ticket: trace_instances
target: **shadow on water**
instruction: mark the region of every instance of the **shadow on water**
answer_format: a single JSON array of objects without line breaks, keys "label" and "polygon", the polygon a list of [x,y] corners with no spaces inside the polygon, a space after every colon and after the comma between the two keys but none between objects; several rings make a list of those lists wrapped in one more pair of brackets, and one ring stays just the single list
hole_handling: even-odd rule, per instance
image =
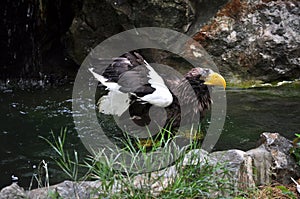
[{"label": "shadow on water", "polygon": [[[74,127],[71,110],[72,102],[72,85],[59,87],[46,90],[26,91],[11,91],[7,90],[1,93],[0,104],[1,109],[0,120],[0,188],[11,183],[11,175],[19,176],[19,184],[24,187],[28,187],[33,173],[37,172],[35,167],[43,160],[49,161],[50,179],[50,183],[53,184],[61,181],[66,178],[51,159],[55,154],[53,150],[41,139],[37,136],[42,136],[49,139],[51,136],[50,132],[52,129],[57,136],[62,127],[68,127],[67,145],[67,149],[71,151],[75,149],[81,154],[81,159],[88,154],[80,140]],[[247,150],[255,146],[260,134],[265,131],[274,132],[278,132],[290,139],[293,139],[295,133],[300,131],[300,103],[299,98],[300,94],[299,89],[290,90],[288,93],[279,89],[250,89],[246,90],[227,90],[227,116],[225,126],[222,135],[215,148],[217,150],[222,150],[234,148]]]}]

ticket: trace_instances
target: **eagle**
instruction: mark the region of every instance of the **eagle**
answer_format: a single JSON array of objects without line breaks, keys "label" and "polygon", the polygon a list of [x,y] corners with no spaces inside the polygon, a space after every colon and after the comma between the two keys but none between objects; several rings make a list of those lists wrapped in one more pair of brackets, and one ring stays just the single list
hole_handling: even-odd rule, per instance
[{"label": "eagle", "polygon": [[100,94],[96,100],[96,106],[99,113],[105,116],[112,116],[117,119],[118,126],[132,137],[136,136],[140,139],[148,139],[150,130],[155,136],[159,132],[161,128],[167,128],[174,135],[182,123],[187,123],[192,120],[200,121],[204,118],[205,114],[210,108],[212,102],[210,94],[211,87],[216,86],[226,89],[226,81],[221,75],[208,68],[197,67],[193,68],[181,77],[165,73],[160,73],[156,70],[137,52],[127,52],[119,57],[113,58],[106,68],[100,72],[96,66],[92,66],[88,69],[90,72],[99,83],[98,87]]}]

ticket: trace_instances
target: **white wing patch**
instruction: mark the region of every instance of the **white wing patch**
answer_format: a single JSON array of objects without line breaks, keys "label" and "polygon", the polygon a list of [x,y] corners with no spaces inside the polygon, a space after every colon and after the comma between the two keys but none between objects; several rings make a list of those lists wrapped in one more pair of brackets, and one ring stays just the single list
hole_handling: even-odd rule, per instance
[{"label": "white wing patch", "polygon": [[130,102],[129,96],[127,93],[123,93],[118,90],[121,86],[114,82],[107,82],[107,79],[101,75],[98,74],[93,71],[94,70],[93,68],[89,68],[89,70],[97,80],[101,82],[101,84],[107,87],[106,89],[109,90],[108,94],[100,98],[97,104],[99,109],[99,112],[106,114],[116,115],[120,116],[128,109]]},{"label": "white wing patch", "polygon": [[120,92],[119,89],[121,86],[114,82],[107,82],[108,79],[107,79],[101,75],[98,74],[93,71],[95,69],[93,68],[89,68],[88,70],[90,71],[97,80],[101,82],[102,85],[106,86],[108,90],[113,91]]},{"label": "white wing patch", "polygon": [[106,95],[100,98],[97,104],[99,109],[99,112],[106,114],[116,115],[120,116],[127,110],[129,106],[130,100],[127,93],[116,92],[114,91],[109,91],[108,95]]},{"label": "white wing patch", "polygon": [[151,87],[155,88],[155,91],[152,93],[144,96],[140,98],[141,100],[146,101],[154,105],[161,107],[165,107],[169,106],[172,102],[173,101],[173,97],[169,89],[168,89],[160,75],[158,75],[152,67],[144,60],[145,66],[149,69],[149,73],[148,77],[150,78],[149,82],[151,85]]},{"label": "white wing patch", "polygon": [[136,96],[135,93],[124,93],[119,90],[122,87],[118,83],[112,82],[108,82],[106,78],[99,74],[95,73],[93,68],[89,68],[89,70],[97,80],[101,82],[102,85],[106,86],[109,91],[108,95],[101,97],[98,103],[99,111],[106,114],[120,115],[126,111],[129,106],[130,102],[129,95],[133,95],[141,100],[160,107],[166,107],[170,105],[173,101],[173,97],[170,91],[159,74],[157,74],[155,70],[145,61],[144,62],[146,67],[149,71],[148,77],[151,87],[155,88],[154,92],[141,97]]}]

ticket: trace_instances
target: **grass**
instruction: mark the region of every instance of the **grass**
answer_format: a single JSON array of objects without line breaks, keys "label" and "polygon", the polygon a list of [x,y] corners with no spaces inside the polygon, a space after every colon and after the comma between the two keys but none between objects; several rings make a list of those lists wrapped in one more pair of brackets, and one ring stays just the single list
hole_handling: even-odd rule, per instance
[{"label": "grass", "polygon": [[291,153],[294,157],[296,162],[299,166],[300,168],[300,134],[295,134],[296,138],[293,141],[293,146],[290,151]]},{"label": "grass", "polygon": [[68,152],[64,149],[66,138],[67,132],[67,128],[65,128],[61,130],[60,134],[56,139],[53,132],[51,132],[51,133],[53,140],[52,142],[49,140],[45,138],[40,136],[40,138],[46,141],[51,147],[58,154],[59,158],[55,159],[54,159],[56,163],[62,170],[71,180],[76,181],[78,180],[78,169],[80,165],[78,159],[78,154],[76,150],[73,151],[73,158],[71,158]]},{"label": "grass", "polygon": [[297,193],[294,192],[290,190],[290,188],[283,185],[279,185],[274,184],[270,185],[266,185],[259,188],[257,188],[254,190],[249,191],[246,195],[248,197],[237,197],[234,199],[246,199],[250,198],[261,199],[297,199]]},{"label": "grass", "polygon": [[39,164],[37,168],[37,173],[34,173],[32,176],[29,187],[29,190],[31,190],[33,186],[34,181],[37,182],[37,186],[40,187],[48,187],[50,186],[49,179],[48,165],[43,159]]},{"label": "grass", "polygon": [[202,165],[198,164],[194,165],[187,166],[183,169],[179,171],[178,175],[175,179],[173,184],[168,187],[163,192],[160,196],[162,198],[208,198],[215,197],[219,198],[226,195],[228,196],[233,194],[233,188],[231,183],[226,176],[230,174],[226,172],[228,172],[225,167],[221,164],[214,165],[206,164]]},{"label": "grass", "polygon": [[[58,156],[54,159],[57,164],[72,181],[80,182],[87,180],[99,180],[102,186],[90,192],[95,194],[96,198],[211,198],[213,193],[215,198],[221,198],[225,195],[235,195],[233,184],[230,180],[230,174],[223,164],[213,164],[203,163],[195,165],[183,165],[185,150],[181,149],[176,146],[171,138],[165,140],[165,136],[160,136],[160,140],[151,140],[156,144],[149,149],[149,145],[145,146],[133,143],[131,139],[123,143],[127,146],[124,149],[131,159],[129,160],[120,156],[123,151],[117,151],[114,149],[105,148],[98,151],[94,151],[92,155],[88,157],[80,164],[77,152],[73,151],[71,154],[65,150],[64,146],[66,141],[66,129],[62,129],[59,136],[56,138],[52,132],[52,140],[42,138],[48,143]],[[168,169],[162,169],[159,171],[153,171],[153,165],[156,166],[171,158],[171,162],[175,160],[170,168],[176,168],[176,173],[172,175],[168,173],[168,180],[166,180]],[[81,167],[88,170],[85,174],[79,178],[78,172]],[[53,196],[58,197],[58,193],[49,190],[49,199]],[[78,198],[78,187],[74,187],[74,195]],[[159,150],[160,159],[148,154],[156,154]],[[194,149],[197,144],[191,142],[190,149]],[[142,160],[143,164],[136,164]],[[167,130],[162,133],[168,133]],[[197,158],[196,156],[191,158]]]}]

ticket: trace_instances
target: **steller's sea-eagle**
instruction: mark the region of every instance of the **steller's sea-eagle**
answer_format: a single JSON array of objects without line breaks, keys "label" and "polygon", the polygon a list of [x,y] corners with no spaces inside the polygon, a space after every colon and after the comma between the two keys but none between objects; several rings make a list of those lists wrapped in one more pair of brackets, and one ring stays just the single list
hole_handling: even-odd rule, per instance
[{"label": "steller's sea-eagle", "polygon": [[[100,83],[100,87],[106,92],[97,99],[97,108],[101,114],[117,116],[119,119],[119,124],[123,125],[125,132],[135,131],[139,127],[147,127],[152,125],[152,130],[154,125],[162,127],[171,124],[171,131],[176,131],[184,118],[188,120],[192,118],[196,115],[201,116],[197,119],[200,121],[204,116],[206,111],[210,108],[211,100],[209,88],[213,86],[222,86],[225,90],[226,84],[225,79],[219,74],[208,68],[203,68],[197,67],[192,69],[181,79],[175,78],[170,74],[159,75],[150,64],[147,63],[141,55],[136,52],[128,52],[117,58],[114,58],[100,75],[95,66],[88,69]],[[184,113],[180,110],[185,106],[189,106],[191,111]],[[188,88],[194,90],[192,96]]]}]

